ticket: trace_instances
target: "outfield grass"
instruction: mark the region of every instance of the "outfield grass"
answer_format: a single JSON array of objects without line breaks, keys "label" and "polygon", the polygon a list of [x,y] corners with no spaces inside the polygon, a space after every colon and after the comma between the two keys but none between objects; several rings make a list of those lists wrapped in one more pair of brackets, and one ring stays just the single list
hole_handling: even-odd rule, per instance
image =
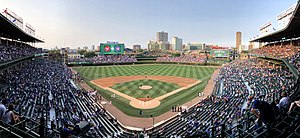
[{"label": "outfield grass", "polygon": [[[145,80],[138,80],[122,83],[115,84],[115,85],[110,88],[112,88],[130,96],[136,98],[147,98],[149,95],[149,98],[155,98],[163,95],[179,88],[180,88],[180,86],[176,84],[172,83],[170,83],[154,80],[147,80],[143,79]],[[139,89],[140,84],[141,85],[147,85],[152,86],[152,89],[146,90]]]},{"label": "outfield grass", "polygon": [[[73,68],[76,70],[83,76],[85,81],[93,88],[96,88],[102,96],[109,100],[112,100],[113,105],[120,109],[121,111],[130,116],[143,117],[147,118],[151,115],[158,116],[168,111],[170,111],[172,106],[177,105],[181,105],[189,101],[198,96],[198,93],[203,91],[206,85],[212,74],[216,68],[212,67],[191,66],[187,65],[168,65],[164,64],[162,65],[156,64],[158,65],[146,65],[124,66],[101,66],[81,67]],[[143,110],[144,114],[143,116],[139,116],[140,109],[136,109],[129,104],[130,101],[118,95],[115,99],[110,99],[112,92],[104,90],[89,82],[90,81],[96,79],[109,77],[120,76],[135,76],[138,75],[146,75],[169,76],[177,76],[189,78],[197,79],[202,82],[194,86],[161,100],[161,104],[156,108],[152,109]]]}]

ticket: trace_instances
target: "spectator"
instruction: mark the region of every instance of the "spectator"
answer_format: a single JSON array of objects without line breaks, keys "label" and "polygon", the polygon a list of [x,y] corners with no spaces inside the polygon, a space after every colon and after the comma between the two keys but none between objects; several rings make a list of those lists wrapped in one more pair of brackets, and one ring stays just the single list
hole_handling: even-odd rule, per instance
[{"label": "spectator", "polygon": [[73,130],[70,129],[68,123],[66,122],[64,122],[64,127],[61,132],[61,136],[60,134],[61,138],[70,138],[72,134],[73,136],[74,134]]},{"label": "spectator", "polygon": [[2,101],[0,105],[0,120],[2,120],[2,118],[6,110],[7,110],[5,106],[7,104],[7,100],[6,99],[2,99]]},{"label": "spectator", "polygon": [[293,106],[300,107],[300,98],[299,100],[292,102],[289,108],[288,113],[292,112],[290,111],[295,107]]},{"label": "spectator", "polygon": [[271,104],[271,107],[273,111],[275,116],[279,115],[279,111],[280,112],[279,108],[274,100]]},{"label": "spectator", "polygon": [[18,120],[19,122],[19,118],[18,116],[14,114],[13,109],[14,111],[14,108],[12,104],[9,104],[8,109],[7,109],[2,117],[3,122],[9,124],[15,124]]},{"label": "spectator", "polygon": [[261,131],[261,129],[259,129],[262,125],[263,122],[267,127],[268,131],[271,129],[272,124],[275,119],[274,113],[270,104],[264,101],[258,100],[254,100],[252,104],[252,108],[251,110],[253,113],[257,118],[256,123],[256,127],[257,133],[260,133]]},{"label": "spectator", "polygon": [[283,92],[281,95],[282,97],[279,102],[279,108],[281,112],[286,113],[288,111],[289,105],[289,97],[288,97],[286,92]]}]

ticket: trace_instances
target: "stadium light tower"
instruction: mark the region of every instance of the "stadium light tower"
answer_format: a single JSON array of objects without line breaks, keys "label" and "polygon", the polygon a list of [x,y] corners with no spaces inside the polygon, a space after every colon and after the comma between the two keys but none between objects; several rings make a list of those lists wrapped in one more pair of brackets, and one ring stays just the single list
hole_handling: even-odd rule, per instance
[{"label": "stadium light tower", "polygon": [[207,65],[208,61],[208,49],[209,48],[205,47],[205,54],[206,58],[205,65]]},{"label": "stadium light tower", "polygon": [[154,131],[154,121],[155,117],[154,119],[153,115],[150,115],[153,121],[153,133]]}]

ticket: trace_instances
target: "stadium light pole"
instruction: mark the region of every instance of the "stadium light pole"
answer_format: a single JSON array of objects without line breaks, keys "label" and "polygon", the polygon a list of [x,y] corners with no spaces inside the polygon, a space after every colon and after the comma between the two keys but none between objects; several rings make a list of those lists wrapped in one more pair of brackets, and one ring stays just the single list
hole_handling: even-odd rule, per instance
[{"label": "stadium light pole", "polygon": [[153,123],[153,131],[151,132],[154,132],[154,121],[155,117],[154,119],[153,115],[150,115],[152,119]]},{"label": "stadium light pole", "polygon": [[206,57],[205,65],[207,65],[208,59],[208,54],[207,49],[205,49],[205,53]]}]

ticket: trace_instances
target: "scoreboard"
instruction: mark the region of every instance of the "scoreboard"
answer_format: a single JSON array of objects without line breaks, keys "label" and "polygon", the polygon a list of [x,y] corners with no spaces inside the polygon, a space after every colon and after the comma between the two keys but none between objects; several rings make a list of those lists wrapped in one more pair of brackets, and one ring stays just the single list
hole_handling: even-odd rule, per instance
[{"label": "scoreboard", "polygon": [[124,54],[124,44],[114,43],[100,43],[100,55],[115,54]]},{"label": "scoreboard", "polygon": [[225,58],[229,57],[229,50],[228,49],[224,50],[225,49],[221,49],[215,50],[217,49],[213,49],[210,51],[210,55],[213,57],[216,57]]}]

